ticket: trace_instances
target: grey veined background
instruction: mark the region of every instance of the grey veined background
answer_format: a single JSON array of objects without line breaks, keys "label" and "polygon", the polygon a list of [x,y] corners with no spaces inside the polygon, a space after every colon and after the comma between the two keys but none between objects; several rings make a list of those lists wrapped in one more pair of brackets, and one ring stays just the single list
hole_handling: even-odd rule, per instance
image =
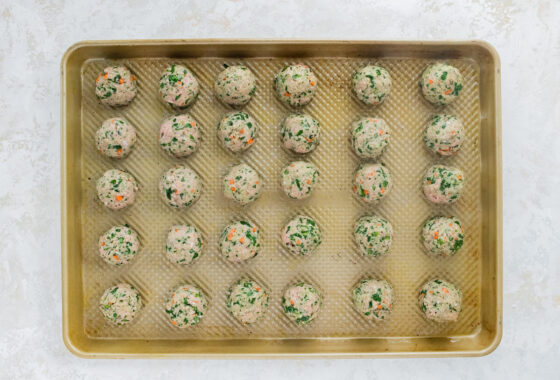
[{"label": "grey veined background", "polygon": [[[552,0],[460,1],[289,1],[155,1],[3,1],[0,5],[0,315],[0,378],[167,378],[174,376],[194,378],[341,379],[387,378],[409,376],[431,378],[557,378],[560,368],[560,323],[560,205],[558,168],[560,164],[560,2]],[[60,58],[70,44],[87,39],[188,38],[227,38],[357,39],[386,40],[412,39],[431,40],[456,39],[483,39],[497,47],[502,65],[504,211],[504,331],[502,343],[492,355],[483,358],[359,360],[246,360],[226,361],[182,360],[82,360],[71,355],[63,345],[61,329],[59,173],[60,169]]]}]

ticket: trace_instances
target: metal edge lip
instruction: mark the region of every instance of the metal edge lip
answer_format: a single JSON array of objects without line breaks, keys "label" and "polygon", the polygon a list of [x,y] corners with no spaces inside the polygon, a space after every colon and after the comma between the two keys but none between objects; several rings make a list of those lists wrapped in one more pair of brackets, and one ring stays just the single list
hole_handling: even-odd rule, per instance
[{"label": "metal edge lip", "polygon": [[[503,285],[503,216],[501,103],[500,57],[494,46],[484,40],[451,40],[433,41],[411,40],[382,41],[370,40],[323,40],[273,39],[140,39],[136,40],[88,40],[80,41],[70,46],[63,55],[61,61],[61,207],[62,286],[63,298],[63,341],[68,350],[73,354],[82,358],[171,358],[247,359],[279,359],[302,358],[312,359],[331,358],[363,358],[384,357],[388,358],[407,357],[461,357],[484,356],[493,352],[500,344],[503,331],[502,321]],[[494,144],[496,164],[496,183],[498,199],[496,216],[497,238],[496,266],[497,320],[495,335],[489,345],[482,350],[474,351],[430,351],[416,352],[404,351],[357,353],[345,353],[341,352],[327,353],[254,353],[233,354],[223,353],[202,353],[198,354],[182,353],[133,353],[129,354],[84,352],[74,345],[69,335],[67,315],[68,311],[66,302],[68,281],[67,274],[68,264],[67,260],[68,248],[65,240],[67,228],[66,214],[68,209],[67,198],[67,179],[66,166],[67,162],[66,135],[67,121],[65,115],[67,111],[66,91],[68,59],[80,48],[92,46],[120,46],[154,45],[164,43],[171,46],[186,44],[204,45],[209,43],[222,45],[257,44],[269,43],[274,44],[294,44],[298,45],[327,44],[341,45],[346,44],[364,45],[375,44],[383,46],[396,45],[410,45],[425,46],[458,45],[464,46],[475,45],[483,49],[490,55],[494,66],[495,116],[496,140]]]}]

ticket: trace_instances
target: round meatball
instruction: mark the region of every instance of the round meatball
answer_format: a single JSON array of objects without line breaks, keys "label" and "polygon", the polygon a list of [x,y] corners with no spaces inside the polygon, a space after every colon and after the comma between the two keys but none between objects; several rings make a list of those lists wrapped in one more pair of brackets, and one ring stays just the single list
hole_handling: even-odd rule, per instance
[{"label": "round meatball", "polygon": [[245,325],[252,324],[262,318],[268,307],[269,293],[265,288],[255,281],[247,279],[241,279],[230,287],[227,296],[226,306],[232,315],[234,317],[240,322]]},{"label": "round meatball", "polygon": [[166,151],[176,157],[184,157],[188,156],[197,150],[200,144],[201,139],[200,134],[199,127],[193,117],[187,114],[181,114],[168,117],[162,123],[160,128],[159,141],[161,147]]},{"label": "round meatball", "polygon": [[191,105],[198,98],[199,92],[199,85],[198,81],[191,71],[184,66],[176,64],[173,64],[166,68],[163,72],[160,79],[159,86],[160,93],[164,101],[171,106],[179,108],[185,108]]},{"label": "round meatball", "polygon": [[320,142],[320,126],[318,121],[306,114],[289,114],[284,120],[281,126],[281,136],[283,147],[296,153],[308,153],[314,150]]},{"label": "round meatball", "polygon": [[435,217],[427,220],[423,226],[422,237],[422,241],[428,255],[433,256],[441,256],[443,257],[455,255],[463,245],[464,239],[464,235],[463,228],[460,221],[454,217]]},{"label": "round meatball", "polygon": [[207,308],[207,300],[203,293],[197,286],[189,284],[185,284],[174,289],[166,301],[165,310],[173,325],[179,328],[184,328],[198,324],[201,320]]},{"label": "round meatball", "polygon": [[107,289],[100,298],[99,306],[106,320],[107,320],[117,325],[123,325],[129,322],[135,318],[137,313],[142,307],[142,300],[137,290],[131,285],[125,283],[121,283]]},{"label": "round meatball", "polygon": [[225,197],[233,200],[240,204],[245,205],[257,199],[261,195],[262,185],[262,181],[258,173],[253,168],[246,164],[239,164],[231,168],[223,179],[223,189]]},{"label": "round meatball", "polygon": [[384,165],[368,163],[368,164],[361,164],[354,174],[354,179],[353,192],[363,201],[367,203],[377,203],[387,196],[392,188],[392,179],[390,171]]},{"label": "round meatball", "polygon": [[424,141],[429,150],[443,156],[449,156],[458,152],[464,140],[465,134],[463,126],[460,120],[453,116],[444,114],[438,114],[440,115],[435,115],[426,127],[424,135]]},{"label": "round meatball", "polygon": [[130,153],[136,142],[136,130],[128,121],[123,118],[111,118],[104,121],[101,126],[96,132],[96,143],[98,151],[103,155],[114,158],[124,158]]},{"label": "round meatball", "polygon": [[390,94],[392,85],[392,80],[388,71],[382,67],[373,65],[367,65],[355,71],[352,77],[352,92],[360,101],[367,105],[372,105],[374,106],[383,103],[385,97]]},{"label": "round meatball", "polygon": [[303,282],[301,282],[287,288],[282,298],[282,307],[287,317],[299,325],[304,325],[315,319],[322,304],[321,296],[317,289],[311,285]]},{"label": "round meatball", "polygon": [[234,106],[241,106],[246,104],[250,101],[256,90],[256,79],[251,70],[244,66],[229,66],[219,74],[215,81],[214,88],[216,94],[223,103]]},{"label": "round meatball", "polygon": [[355,152],[359,157],[375,159],[379,157],[386,149],[390,140],[390,131],[388,126],[384,120],[379,118],[366,117],[353,123],[351,129],[351,135],[352,145]]},{"label": "round meatball", "polygon": [[360,251],[363,256],[369,256],[376,257],[385,255],[389,252],[393,238],[393,226],[386,220],[377,216],[364,216],[357,221],[354,227],[354,237]]},{"label": "round meatball", "polygon": [[136,255],[140,245],[137,233],[132,229],[127,226],[114,226],[99,237],[99,252],[101,257],[109,264],[117,266],[124,264],[128,264]]},{"label": "round meatball", "polygon": [[315,185],[319,178],[319,171],[313,164],[302,161],[296,161],[289,164],[282,169],[282,186],[285,193],[292,199],[303,199],[309,197]]},{"label": "round meatball", "polygon": [[274,85],[276,94],[280,100],[290,106],[303,106],[309,103],[314,96],[317,88],[317,79],[315,75],[307,65],[299,64],[284,67],[274,78]]},{"label": "round meatball", "polygon": [[306,216],[298,215],[289,222],[282,230],[281,237],[282,242],[289,252],[298,255],[306,255],[310,254],[317,249],[322,242],[322,234],[320,229],[315,220]]},{"label": "round meatball", "polygon": [[123,171],[115,169],[109,169],[97,181],[96,186],[98,197],[105,206],[111,209],[116,210],[124,208],[134,203],[135,197],[135,193],[138,189],[137,182],[133,176]]},{"label": "round meatball", "polygon": [[424,71],[420,80],[419,85],[426,100],[435,105],[445,106],[455,101],[463,88],[463,77],[458,69],[445,63],[436,63],[428,66]]},{"label": "round meatball", "polygon": [[168,234],[166,244],[166,255],[170,262],[185,265],[190,264],[202,254],[203,241],[200,233],[196,227],[189,225],[175,225],[170,228]]},{"label": "round meatball", "polygon": [[356,310],[362,315],[371,320],[385,320],[390,316],[393,306],[394,292],[392,287],[386,280],[362,279],[353,290],[353,302]]},{"label": "round meatball", "polygon": [[449,204],[458,200],[462,192],[464,185],[464,173],[459,169],[442,165],[435,165],[428,169],[423,178],[423,190],[427,199],[432,202],[438,204]]},{"label": "round meatball", "polygon": [[258,254],[261,244],[260,230],[254,223],[242,220],[229,224],[223,231],[219,240],[219,245],[221,253],[228,261],[236,263],[244,261],[253,258]]},{"label": "round meatball", "polygon": [[96,79],[96,95],[100,102],[109,106],[121,106],[129,104],[133,100],[137,93],[137,89],[135,77],[126,66],[108,66],[98,76]]},{"label": "round meatball", "polygon": [[241,111],[236,111],[224,115],[217,127],[217,134],[218,138],[225,148],[233,152],[241,152],[250,148],[255,141],[258,131],[258,126],[254,119],[248,113]]},{"label": "round meatball", "polygon": [[178,166],[168,170],[160,179],[159,187],[160,193],[164,201],[170,206],[176,208],[181,208],[189,206],[196,202],[200,197],[202,190],[202,183],[200,178],[192,169],[182,166]]},{"label": "round meatball", "polygon": [[449,322],[457,320],[461,310],[462,296],[462,292],[453,284],[439,279],[435,279],[425,284],[420,292],[418,300],[420,308],[425,314],[426,318],[438,322]]}]

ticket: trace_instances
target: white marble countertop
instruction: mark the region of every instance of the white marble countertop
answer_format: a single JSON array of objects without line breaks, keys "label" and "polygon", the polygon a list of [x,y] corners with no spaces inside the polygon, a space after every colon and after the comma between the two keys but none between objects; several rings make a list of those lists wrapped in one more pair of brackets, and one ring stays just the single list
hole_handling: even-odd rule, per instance
[{"label": "white marble countertop", "polygon": [[[308,1],[304,0],[270,1],[181,1],[38,1],[19,0],[0,3],[0,235],[2,243],[0,254],[0,378],[124,378],[129,377],[168,378],[173,374],[191,378],[341,379],[382,378],[404,375],[433,378],[557,378],[560,370],[560,256],[560,178],[556,171],[560,164],[560,1],[553,0],[461,1]],[[504,332],[501,346],[488,357],[447,359],[206,361],[202,360],[82,360],[67,352],[61,339],[60,238],[60,153],[60,84],[59,67],[62,54],[74,42],[91,39],[178,38],[224,38],[276,38],[402,40],[484,39],[495,46],[502,60],[504,215]]]}]

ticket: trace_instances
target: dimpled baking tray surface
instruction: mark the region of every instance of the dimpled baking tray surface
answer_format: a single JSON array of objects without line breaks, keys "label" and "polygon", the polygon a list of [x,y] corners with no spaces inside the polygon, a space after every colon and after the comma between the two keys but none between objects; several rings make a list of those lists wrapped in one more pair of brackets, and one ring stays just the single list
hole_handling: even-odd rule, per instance
[{"label": "dimpled baking tray surface", "polygon": [[[429,356],[486,355],[498,345],[501,335],[501,155],[499,61],[493,48],[482,42],[433,42],[169,40],[157,41],[82,42],[70,48],[62,60],[62,203],[63,335],[68,348],[77,355],[88,357],[161,357],[188,356],[221,357],[422,355]],[[278,126],[290,110],[274,97],[272,78],[284,65],[300,62],[309,65],[318,77],[318,89],[314,100],[302,110],[320,121],[323,131],[319,148],[304,157],[320,169],[320,181],[311,197],[302,201],[288,200],[280,186],[280,169],[291,160],[302,158],[281,149]],[[163,151],[157,142],[161,119],[176,112],[160,100],[157,83],[164,68],[174,62],[190,67],[202,86],[198,101],[187,110],[202,126],[202,143],[199,150],[189,158],[175,159]],[[391,128],[391,144],[380,160],[393,172],[394,190],[377,206],[366,206],[352,195],[351,175],[361,161],[351,150],[349,127],[359,116],[383,117]],[[218,101],[213,92],[213,82],[225,65],[246,64],[257,77],[257,93],[244,109],[256,119],[260,129],[254,146],[243,154],[225,152],[216,138],[216,124],[229,109]],[[463,309],[457,323],[439,324],[425,320],[416,302],[421,285],[437,276],[454,283],[463,291]],[[270,307],[264,318],[249,328],[231,318],[225,306],[227,288],[242,275],[256,279],[270,290]],[[466,84],[458,100],[444,109],[434,107],[423,99],[417,84],[425,65],[441,59],[459,68]],[[456,216],[463,222],[466,238],[462,250],[454,257],[441,259],[425,256],[419,236],[425,219],[439,214]],[[257,222],[263,234],[263,246],[258,257],[241,264],[228,263],[219,254],[218,238],[226,223],[241,217]],[[366,321],[352,308],[351,289],[364,276],[386,279],[393,285],[396,299],[391,317],[383,322]],[[176,164],[188,165],[202,177],[204,188],[202,196],[194,206],[180,211],[169,208],[160,197],[157,186],[162,173]],[[164,310],[164,302],[171,289],[184,282],[197,283],[210,300],[202,322],[194,328],[178,329],[171,325]],[[462,119],[466,132],[465,144],[456,156],[442,159],[426,151],[422,138],[423,128],[433,113],[444,111]],[[420,184],[424,171],[434,163],[447,163],[465,171],[466,184],[462,198],[451,206],[433,206],[424,199]],[[95,79],[105,66],[124,63],[137,77],[138,95],[129,106],[109,109],[95,98]],[[117,328],[105,321],[97,306],[104,289],[119,282],[127,282],[138,288],[145,305],[131,324]],[[360,257],[351,231],[356,220],[365,214],[378,214],[389,220],[395,229],[391,254],[381,258]],[[97,154],[93,135],[104,119],[123,115],[137,128],[138,142],[128,159],[114,160]],[[301,328],[284,317],[280,303],[284,289],[298,279],[313,283],[323,295],[323,306],[315,322]],[[350,80],[353,71],[368,62],[386,67],[393,79],[392,93],[380,107],[368,108],[351,97]],[[222,196],[221,179],[229,165],[244,161],[257,169],[266,184],[261,198],[247,207],[236,206]],[[142,245],[136,258],[127,266],[110,267],[98,256],[98,236],[113,225],[126,223],[138,232]],[[96,199],[95,181],[109,168],[127,170],[140,184],[135,204],[123,211],[110,211]],[[296,257],[286,252],[280,243],[280,229],[296,213],[314,217],[323,231],[323,244],[310,256]],[[201,230],[205,243],[203,255],[191,266],[172,265],[163,255],[168,227],[178,223],[194,224]]]}]

